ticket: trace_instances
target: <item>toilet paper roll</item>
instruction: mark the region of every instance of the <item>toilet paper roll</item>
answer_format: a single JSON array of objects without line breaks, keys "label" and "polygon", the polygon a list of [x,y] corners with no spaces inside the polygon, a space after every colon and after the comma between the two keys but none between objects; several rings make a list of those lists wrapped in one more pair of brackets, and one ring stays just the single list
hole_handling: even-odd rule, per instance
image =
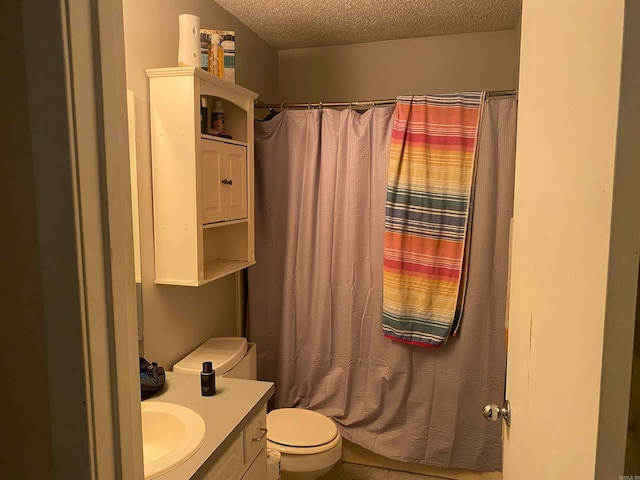
[{"label": "toilet paper roll", "polygon": [[200,67],[201,63],[200,50],[200,17],[188,14],[181,14],[179,17],[179,33],[178,66],[187,66]]},{"label": "toilet paper roll", "polygon": [[271,449],[267,449],[267,480],[276,480],[280,479],[280,466],[281,454],[276,450]]}]

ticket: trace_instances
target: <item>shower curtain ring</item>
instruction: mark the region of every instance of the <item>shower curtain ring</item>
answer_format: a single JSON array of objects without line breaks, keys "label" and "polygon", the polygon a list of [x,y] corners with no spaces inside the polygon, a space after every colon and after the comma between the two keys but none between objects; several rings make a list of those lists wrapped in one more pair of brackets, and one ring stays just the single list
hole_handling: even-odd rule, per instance
[{"label": "shower curtain ring", "polygon": [[322,109],[323,102],[319,102],[319,109]]}]

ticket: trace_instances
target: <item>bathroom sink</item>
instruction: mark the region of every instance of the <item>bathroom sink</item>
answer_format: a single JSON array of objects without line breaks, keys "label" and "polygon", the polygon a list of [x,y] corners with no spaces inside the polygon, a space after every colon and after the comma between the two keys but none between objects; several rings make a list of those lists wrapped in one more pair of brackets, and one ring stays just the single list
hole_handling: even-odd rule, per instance
[{"label": "bathroom sink", "polygon": [[204,441],[205,427],[204,421],[197,413],[190,409],[179,405],[165,402],[145,401],[141,403],[144,467],[144,479],[152,479],[172,469],[184,462],[198,450]]}]

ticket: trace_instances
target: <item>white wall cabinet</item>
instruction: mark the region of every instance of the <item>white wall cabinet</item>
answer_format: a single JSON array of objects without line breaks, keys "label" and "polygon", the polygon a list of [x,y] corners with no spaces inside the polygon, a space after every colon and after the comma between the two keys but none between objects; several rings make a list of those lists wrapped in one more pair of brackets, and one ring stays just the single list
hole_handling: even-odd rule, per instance
[{"label": "white wall cabinet", "polygon": [[[154,226],[155,282],[161,284],[198,286],[255,264],[254,243],[254,189],[253,184],[254,158],[253,109],[257,94],[237,85],[218,78],[201,69],[190,67],[148,69],[150,98]],[[203,135],[200,131],[201,98],[206,98],[211,106],[215,100],[221,100],[225,112],[225,131],[232,139]]]}]

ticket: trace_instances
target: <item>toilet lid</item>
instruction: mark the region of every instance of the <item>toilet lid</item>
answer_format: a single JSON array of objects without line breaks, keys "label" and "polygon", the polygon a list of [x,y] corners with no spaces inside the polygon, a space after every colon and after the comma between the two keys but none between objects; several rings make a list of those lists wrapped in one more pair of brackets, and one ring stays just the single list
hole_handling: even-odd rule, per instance
[{"label": "toilet lid", "polygon": [[338,433],[337,428],[332,420],[319,413],[312,411],[299,408],[283,408],[271,411],[267,416],[267,438],[272,442],[287,446],[298,447],[310,447],[323,445],[332,441]]}]

